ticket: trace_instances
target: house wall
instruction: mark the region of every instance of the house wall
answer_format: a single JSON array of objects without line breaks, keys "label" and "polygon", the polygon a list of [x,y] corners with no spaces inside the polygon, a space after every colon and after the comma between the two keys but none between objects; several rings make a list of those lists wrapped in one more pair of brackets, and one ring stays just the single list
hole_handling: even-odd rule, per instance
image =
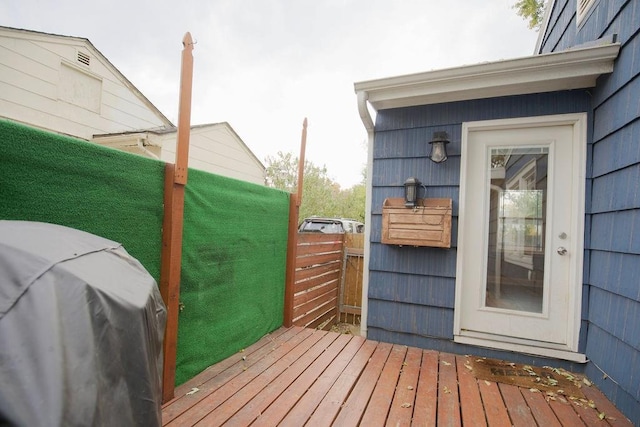
[{"label": "house wall", "polygon": [[585,267],[584,274],[588,295],[586,354],[590,361],[586,369],[587,374],[627,416],[640,423],[640,232],[640,71],[640,0],[599,1],[585,21],[578,28],[575,16],[576,0],[556,0],[540,45],[540,53],[563,50],[579,44],[616,34],[621,47],[612,75],[601,76],[593,93],[593,149],[588,166],[592,179],[587,195],[589,216],[585,258],[589,260]]},{"label": "house wall", "polygon": [[[462,122],[590,111],[591,99],[588,91],[575,91],[527,95],[385,110],[379,111],[376,117],[372,175],[371,249],[370,253],[367,328],[371,339],[464,354],[468,353],[530,363],[549,364],[541,359],[453,343],[454,304],[460,175],[460,158]],[[382,208],[385,197],[404,197],[403,181],[412,176],[418,178],[424,185],[419,197],[453,199],[452,228],[452,249],[397,246],[381,244]],[[436,164],[427,159],[430,140],[434,131],[447,131],[451,142],[448,146],[449,158],[445,163]],[[578,372],[583,366],[567,363],[563,365]],[[582,336],[581,351],[585,349],[586,342]]]},{"label": "house wall", "polygon": [[[89,140],[93,135],[162,126],[171,124],[85,39],[52,35],[0,27],[0,116],[44,129]],[[89,58],[89,66],[82,62]]]},{"label": "house wall", "polygon": [[[226,122],[211,125],[196,126],[191,129],[189,155],[189,165],[193,168],[261,185],[265,185],[265,168]],[[158,136],[162,147],[161,160],[171,163],[175,162],[176,142],[176,132]]]}]

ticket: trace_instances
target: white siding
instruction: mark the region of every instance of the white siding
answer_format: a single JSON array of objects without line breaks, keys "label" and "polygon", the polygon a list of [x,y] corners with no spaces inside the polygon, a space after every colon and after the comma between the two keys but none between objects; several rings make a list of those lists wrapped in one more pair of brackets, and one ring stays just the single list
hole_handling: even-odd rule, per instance
[{"label": "white siding", "polygon": [[[94,135],[171,125],[169,121],[154,107],[96,50],[84,39],[45,34],[4,28],[0,28],[0,116],[41,128],[89,140]],[[91,59],[88,66],[77,60],[79,52]]]},{"label": "white siding", "polygon": [[[189,167],[261,185],[265,184],[265,170],[263,166],[227,123],[218,123],[209,125],[193,127],[191,131],[189,149]],[[175,155],[177,132],[162,135],[162,149],[161,160],[171,163],[175,162]]]}]

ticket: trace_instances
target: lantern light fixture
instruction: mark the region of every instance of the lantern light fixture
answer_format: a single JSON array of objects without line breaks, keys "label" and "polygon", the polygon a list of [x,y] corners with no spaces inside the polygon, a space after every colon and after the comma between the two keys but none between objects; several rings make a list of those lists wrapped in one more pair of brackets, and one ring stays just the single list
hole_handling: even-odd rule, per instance
[{"label": "lantern light fixture", "polygon": [[441,163],[447,160],[446,144],[449,144],[449,138],[447,132],[443,131],[433,132],[433,139],[429,143],[431,146],[431,151],[429,157],[433,162],[437,163]]},{"label": "lantern light fixture", "polygon": [[418,189],[421,184],[419,180],[415,177],[411,177],[406,180],[404,184],[405,196],[405,207],[412,208],[416,207],[418,196]]}]

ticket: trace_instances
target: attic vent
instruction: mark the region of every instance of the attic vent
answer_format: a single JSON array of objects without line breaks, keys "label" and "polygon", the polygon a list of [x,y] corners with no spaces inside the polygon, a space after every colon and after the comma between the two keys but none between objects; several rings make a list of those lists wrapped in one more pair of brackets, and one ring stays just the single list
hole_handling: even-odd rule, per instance
[{"label": "attic vent", "polygon": [[90,64],[90,56],[86,54],[81,52],[77,52],[77,61],[87,66],[91,65]]},{"label": "attic vent", "polygon": [[577,0],[577,14],[576,12],[577,20],[576,20],[578,26],[585,20],[592,10],[594,5],[597,3],[597,0]]}]

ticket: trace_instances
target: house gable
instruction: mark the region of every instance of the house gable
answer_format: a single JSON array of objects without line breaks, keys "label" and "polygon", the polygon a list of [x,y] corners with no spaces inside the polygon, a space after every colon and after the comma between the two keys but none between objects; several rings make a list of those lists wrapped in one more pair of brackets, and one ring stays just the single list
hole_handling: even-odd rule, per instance
[{"label": "house gable", "polygon": [[0,27],[0,53],[2,72],[0,76],[0,116],[40,128],[89,140],[95,134],[116,132],[126,130],[164,126],[173,127],[172,123],[85,38],[63,36],[5,27]]}]

